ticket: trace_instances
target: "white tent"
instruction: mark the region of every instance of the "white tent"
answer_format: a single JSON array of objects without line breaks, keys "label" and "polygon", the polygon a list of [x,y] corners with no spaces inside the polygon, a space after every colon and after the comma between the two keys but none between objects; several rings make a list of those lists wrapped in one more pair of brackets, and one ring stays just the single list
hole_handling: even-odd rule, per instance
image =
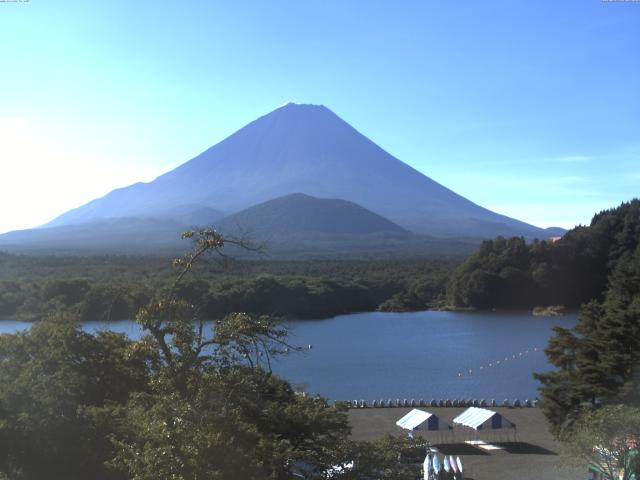
[{"label": "white tent", "polygon": [[437,416],[431,413],[417,409],[413,409],[408,413],[396,422],[396,425],[400,427],[411,431],[416,430],[421,430],[432,431],[449,429],[449,426],[445,423],[441,424]]},{"label": "white tent", "polygon": [[513,428],[516,426],[506,419],[500,414],[494,411],[486,409],[474,407],[469,407],[468,409],[452,420],[455,425],[459,425],[473,429],[477,431],[482,430],[508,428]]}]

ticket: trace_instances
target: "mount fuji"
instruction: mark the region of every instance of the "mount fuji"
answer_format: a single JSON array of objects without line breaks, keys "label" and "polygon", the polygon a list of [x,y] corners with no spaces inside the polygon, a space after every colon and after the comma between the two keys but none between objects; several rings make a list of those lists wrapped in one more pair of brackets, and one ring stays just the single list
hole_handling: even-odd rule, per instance
[{"label": "mount fuji", "polygon": [[124,235],[140,221],[148,234],[150,218],[155,223],[187,225],[194,222],[216,224],[221,218],[277,198],[293,194],[303,194],[314,198],[343,200],[345,205],[362,207],[361,211],[381,217],[414,234],[445,238],[492,238],[498,235],[532,238],[546,238],[559,234],[559,229],[543,229],[488,210],[459,195],[391,155],[324,106],[289,103],[257,119],[186,163],[148,183],[138,183],[119,189],[59,216],[41,228],[0,235],[0,247],[7,244],[27,246],[35,241],[45,245],[47,233],[55,232],[59,241],[64,243],[64,233],[117,220]]}]

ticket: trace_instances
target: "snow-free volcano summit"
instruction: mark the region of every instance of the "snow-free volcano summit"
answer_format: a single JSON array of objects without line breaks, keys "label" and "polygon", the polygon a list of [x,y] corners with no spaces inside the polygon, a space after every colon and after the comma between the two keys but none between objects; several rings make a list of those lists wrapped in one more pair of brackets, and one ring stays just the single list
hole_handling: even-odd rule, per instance
[{"label": "snow-free volcano summit", "polygon": [[188,162],[148,183],[138,183],[119,189],[59,216],[38,231],[42,233],[54,227],[60,228],[125,219],[134,226],[136,219],[157,219],[175,222],[184,217],[195,218],[202,212],[216,212],[208,218],[204,214],[200,220],[209,223],[261,203],[295,193],[300,193],[319,198],[343,200],[357,204],[413,233],[441,237],[489,238],[501,235],[545,238],[551,236],[550,232],[488,210],[457,194],[392,156],[324,106],[289,103],[257,119]]}]

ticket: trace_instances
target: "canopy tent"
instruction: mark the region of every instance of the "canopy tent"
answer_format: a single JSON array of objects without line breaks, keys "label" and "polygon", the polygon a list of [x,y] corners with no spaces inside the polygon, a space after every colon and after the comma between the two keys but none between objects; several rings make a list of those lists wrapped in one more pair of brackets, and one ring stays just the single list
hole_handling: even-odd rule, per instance
[{"label": "canopy tent", "polygon": [[408,413],[396,422],[396,425],[404,429],[411,430],[424,430],[429,431],[446,430],[450,427],[445,423],[441,423],[438,417],[432,413],[417,409],[413,409]]},{"label": "canopy tent", "polygon": [[509,421],[500,414],[491,410],[475,407],[470,407],[452,420],[454,424],[474,429],[475,431],[482,430],[508,428],[515,428],[515,425]]}]

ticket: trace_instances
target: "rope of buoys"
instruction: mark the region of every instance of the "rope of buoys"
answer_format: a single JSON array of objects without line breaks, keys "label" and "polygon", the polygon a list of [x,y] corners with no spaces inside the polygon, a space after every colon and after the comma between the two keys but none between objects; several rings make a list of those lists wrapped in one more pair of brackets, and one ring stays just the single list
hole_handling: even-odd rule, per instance
[{"label": "rope of buoys", "polygon": [[536,353],[542,351],[542,350],[535,346],[528,349],[515,353],[493,361],[490,361],[485,364],[483,364],[476,368],[469,368],[458,372],[457,375],[458,378],[463,378],[466,376],[471,376],[480,371],[483,371],[490,368],[494,368],[501,365],[511,360],[516,360],[521,359],[525,357],[531,353]]}]

